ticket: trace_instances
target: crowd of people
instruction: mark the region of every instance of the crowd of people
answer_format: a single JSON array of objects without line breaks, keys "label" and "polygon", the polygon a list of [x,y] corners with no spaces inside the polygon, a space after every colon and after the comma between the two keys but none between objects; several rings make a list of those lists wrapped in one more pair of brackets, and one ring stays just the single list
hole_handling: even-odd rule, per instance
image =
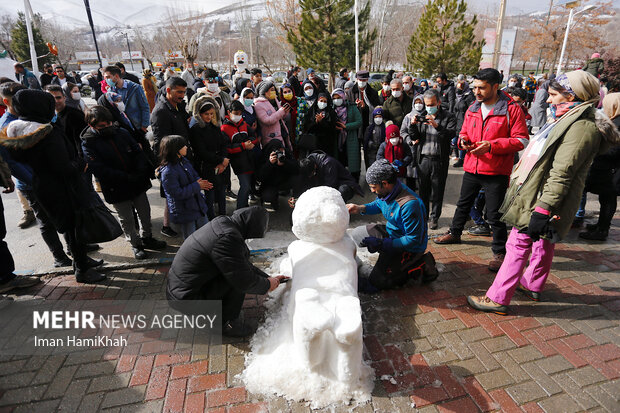
[{"label": "crowd of people", "polygon": [[[380,89],[372,88],[369,71],[361,70],[351,80],[348,69],[342,68],[331,92],[313,68],[307,68],[305,81],[298,78],[302,68],[292,66],[284,83],[278,85],[258,68],[235,73],[229,86],[215,69],[144,71],[142,81],[126,71],[122,63],[101,68],[80,79],[59,67],[46,65],[39,79],[21,64],[15,64],[16,79],[0,79],[0,94],[6,111],[1,119],[0,154],[9,167],[3,171],[3,185],[12,191],[14,176],[24,213],[20,227],[26,227],[36,220],[56,266],[73,265],[78,282],[99,282],[106,277],[95,269],[102,264],[86,254],[98,246],[85,244],[77,237],[75,210],[102,203],[97,190],[116,213],[136,259],[148,258],[148,251],[166,249],[166,243],[153,237],[150,202],[145,192],[159,179],[164,211],[161,235],[188,238],[219,216],[227,217],[226,199],[236,201],[236,210],[243,211],[252,203],[259,203],[271,212],[282,208],[281,196],[292,209],[301,192],[322,184],[337,189],[346,203],[365,192],[360,175],[365,166],[366,181],[378,200],[366,205],[349,204],[350,213],[384,213],[388,226],[370,229],[362,244],[381,255],[374,271],[359,284],[368,292],[402,285],[412,273],[421,273],[425,283],[437,278],[433,255],[427,252],[428,229],[438,229],[450,164],[464,169],[459,199],[449,232],[433,239],[436,244],[459,243],[468,218],[476,219],[470,235],[492,235],[492,258],[488,269],[499,274],[485,297],[470,297],[471,306],[502,313],[517,286],[534,297],[541,290],[553,256],[553,243],[565,236],[576,214],[585,188],[601,196],[600,220],[581,235],[587,239],[605,239],[616,207],[618,155],[616,143],[619,114],[617,93],[605,94],[599,68],[593,64],[592,75],[588,67],[556,77],[510,76],[503,90],[504,77],[495,69],[482,69],[470,79],[462,74],[452,80],[443,72],[430,81],[391,71],[382,80]],[[0,291],[30,285],[33,277],[15,276],[6,244],[1,244]],[[81,84],[90,85],[97,103],[89,108],[81,98]],[[240,184],[237,194],[232,191],[231,180],[233,172]],[[521,280],[530,250],[534,257]],[[57,234],[64,236],[69,255],[64,250]],[[277,280],[261,286],[260,290],[272,289]],[[3,220],[0,235],[7,232]]]}]

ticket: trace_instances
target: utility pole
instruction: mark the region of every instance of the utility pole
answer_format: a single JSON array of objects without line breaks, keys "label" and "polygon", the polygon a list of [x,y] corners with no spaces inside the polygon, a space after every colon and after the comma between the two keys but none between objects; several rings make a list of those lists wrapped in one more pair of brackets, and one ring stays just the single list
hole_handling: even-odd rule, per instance
[{"label": "utility pole", "polygon": [[355,26],[355,56],[356,74],[358,73],[360,68],[359,47],[359,33],[358,10],[358,0],[355,0],[354,3]]},{"label": "utility pole", "polygon": [[506,9],[506,0],[501,0],[500,10],[496,30],[496,37],[493,56],[492,67],[496,69],[498,68],[500,58],[501,50],[502,34],[503,30],[505,13]]},{"label": "utility pole", "polygon": [[84,0],[87,15],[91,29],[95,47],[99,63],[99,67],[102,68],[102,62],[97,42],[91,11],[90,7],[89,0]]},{"label": "utility pole", "polygon": [[126,32],[121,32],[125,37],[126,39],[129,56],[132,69],[132,71],[135,71],[133,63],[132,55],[129,42],[128,35]]},{"label": "utility pole", "polygon": [[38,63],[37,55],[34,43],[32,28],[32,20],[34,17],[31,6],[29,0],[24,0],[25,14],[25,18],[26,24],[29,43],[32,67],[32,71],[38,79],[39,74]]},{"label": "utility pole", "polygon": [[[552,12],[553,0],[550,0],[549,9],[546,21],[546,25],[544,26],[548,26],[550,18],[551,12]],[[539,54],[536,70],[536,75],[538,75],[538,72],[541,60],[543,47],[541,47]]]}]

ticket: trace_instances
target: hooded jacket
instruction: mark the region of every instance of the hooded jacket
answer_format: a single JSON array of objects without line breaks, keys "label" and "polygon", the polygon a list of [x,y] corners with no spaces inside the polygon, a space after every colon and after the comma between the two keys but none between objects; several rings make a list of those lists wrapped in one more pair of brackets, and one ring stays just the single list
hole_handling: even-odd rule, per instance
[{"label": "hooded jacket", "polygon": [[264,237],[268,224],[268,212],[261,207],[254,206],[236,210],[232,216],[219,216],[196,231],[186,239],[175,256],[167,278],[166,296],[168,300],[194,300],[223,299],[227,291],[231,288],[240,293],[265,294],[269,289],[268,275],[250,263],[250,252],[244,239]]},{"label": "hooded jacket", "polygon": [[230,162],[236,175],[253,173],[255,168],[254,159],[254,154],[253,150],[244,149],[248,142],[251,142],[255,147],[259,145],[258,137],[253,139],[248,135],[247,129],[247,125],[242,118],[238,123],[233,123],[227,115],[220,129],[225,135],[228,141],[227,151],[230,157]]},{"label": "hooded jacket", "polygon": [[377,160],[381,159],[385,159],[392,163],[397,160],[401,161],[402,165],[398,167],[398,177],[405,177],[407,172],[407,167],[412,161],[412,153],[410,148],[399,135],[399,142],[397,145],[393,145],[390,141],[390,137],[386,136],[385,140],[378,149],[377,156]]},{"label": "hooded jacket", "polygon": [[[201,178],[214,182],[215,178],[215,167],[223,162],[225,158],[228,158],[228,140],[226,136],[222,134],[220,127],[221,122],[219,108],[215,99],[207,96],[201,96],[196,101],[194,106],[193,117],[194,123],[190,129],[189,141],[192,147],[194,158],[193,160],[195,168]],[[200,116],[200,109],[207,104],[212,105],[215,110],[215,116],[209,124],[205,123]]]},{"label": "hooded jacket", "polygon": [[[370,150],[376,152],[385,139],[385,131],[386,127],[384,122],[377,126],[374,122],[374,117],[378,115],[383,116],[383,108],[379,107],[375,108],[372,114],[372,120],[369,124],[366,130],[365,135],[363,142],[364,150],[366,151]],[[379,131],[378,136],[381,138],[376,140],[372,138],[375,136],[375,129],[376,127]],[[402,137],[402,131],[401,134]]]},{"label": "hooded jacket", "polygon": [[89,193],[85,182],[82,178],[86,163],[79,157],[75,145],[67,138],[59,127],[49,123],[54,115],[54,99],[48,92],[27,89],[19,91],[13,98],[13,104],[20,117],[0,132],[0,144],[6,147],[13,158],[18,161],[27,164],[33,171],[33,188],[37,199],[45,210],[59,232],[63,233],[74,228],[75,222],[74,210],[81,208],[87,208],[90,203]]},{"label": "hooded jacket", "polygon": [[317,167],[317,172],[315,176],[308,180],[304,180],[299,187],[294,190],[294,196],[297,197],[307,189],[318,186],[328,186],[338,190],[341,185],[349,185],[358,194],[363,196],[363,192],[360,186],[356,180],[346,168],[336,159],[321,151],[316,151],[307,156]]},{"label": "hooded jacket", "polygon": [[453,81],[448,81],[447,85],[441,85],[439,88],[441,97],[440,102],[441,100],[441,107],[445,110],[449,112],[453,112],[455,104],[456,98],[456,89]]},{"label": "hooded jacket", "polygon": [[603,59],[599,57],[600,58],[597,58],[589,59],[586,63],[582,70],[588,72],[598,78],[602,73],[604,69],[604,63]]},{"label": "hooded jacket", "polygon": [[287,148],[291,149],[287,138],[286,142],[283,136],[283,132],[288,137],[288,131],[283,120],[286,114],[285,110],[281,106],[280,102],[276,99],[276,103],[277,109],[272,105],[268,99],[263,96],[260,96],[254,100],[254,109],[260,128],[261,144],[265,145],[273,139],[279,139]]},{"label": "hooded jacket", "polygon": [[199,176],[189,161],[183,156],[177,163],[168,163],[160,168],[162,186],[165,193],[171,221],[175,223],[181,224],[195,221],[202,216],[206,216],[207,210],[206,202],[203,194],[198,182]]},{"label": "hooded jacket", "polygon": [[121,128],[111,127],[109,133],[102,134],[95,131],[89,127],[85,129],[81,136],[84,156],[89,165],[89,169],[99,181],[106,202],[113,204],[133,199],[151,187],[150,179],[151,169],[147,157],[136,142],[126,130]]},{"label": "hooded jacket", "polygon": [[[490,152],[477,156],[467,152],[464,161],[464,170],[469,173],[487,175],[511,175],[514,163],[514,153],[523,149],[529,138],[523,110],[504,92],[498,91],[499,98],[488,116],[483,120],[481,110],[481,103],[477,101],[471,105],[467,111],[459,136],[473,143],[485,140],[491,143]],[[461,150],[461,138],[458,143]]]},{"label": "hooded jacket", "polygon": [[559,240],[565,237],[570,229],[581,199],[588,170],[595,156],[604,152],[612,145],[620,145],[620,136],[614,124],[589,104],[582,104],[560,118],[547,138],[537,161],[521,185],[516,185],[516,179],[513,178],[500,210],[503,214],[502,221],[521,230],[528,226],[531,215],[536,207],[540,207],[550,212],[550,216],[557,215],[559,219],[550,224]]}]

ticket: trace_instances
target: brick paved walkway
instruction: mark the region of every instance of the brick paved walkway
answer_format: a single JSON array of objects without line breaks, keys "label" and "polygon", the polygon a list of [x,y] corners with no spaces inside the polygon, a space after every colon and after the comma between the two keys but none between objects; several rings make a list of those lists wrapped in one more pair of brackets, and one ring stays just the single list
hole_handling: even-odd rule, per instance
[{"label": "brick paved walkway", "polygon": [[[464,237],[464,244],[439,247],[430,242],[430,248],[443,267],[439,279],[428,287],[409,287],[372,296],[363,296],[366,355],[376,370],[376,382],[371,403],[353,408],[353,412],[466,412],[489,411],[518,412],[620,412],[620,233],[617,219],[610,238],[606,243],[587,244],[578,239],[576,230],[571,233],[568,241],[558,246],[552,272],[542,302],[533,303],[516,294],[510,315],[505,317],[474,312],[466,306],[464,295],[483,292],[494,277],[485,267],[491,255],[489,238]],[[311,411],[306,405],[278,399],[268,401],[247,392],[233,377],[243,369],[244,354],[248,349],[248,341],[226,342],[203,356],[186,349],[151,349],[147,343],[131,343],[135,347],[142,345],[139,356],[112,351],[94,350],[76,356],[0,357],[0,411],[23,412],[98,412],[203,412]],[[162,299],[167,268],[129,270],[109,273],[110,279],[101,286],[80,286],[69,276],[54,277],[16,298],[44,297],[49,300],[68,299]],[[251,296],[245,302],[246,317],[260,317],[262,298]],[[339,407],[334,411],[350,411],[351,407]]]}]

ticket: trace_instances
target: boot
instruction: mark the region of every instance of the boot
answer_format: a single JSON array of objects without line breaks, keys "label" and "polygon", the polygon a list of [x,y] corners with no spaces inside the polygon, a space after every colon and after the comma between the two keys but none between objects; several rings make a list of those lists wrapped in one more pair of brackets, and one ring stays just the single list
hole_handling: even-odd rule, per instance
[{"label": "boot", "polygon": [[88,284],[95,283],[105,280],[106,276],[103,274],[99,273],[92,268],[85,271],[81,270],[76,270],[75,274],[76,278],[76,281],[80,283],[84,283]]},{"label": "boot", "polygon": [[162,250],[166,248],[167,244],[165,241],[158,240],[154,238],[151,236],[147,237],[141,238],[142,244],[144,248],[144,249],[155,250]]},{"label": "boot", "polygon": [[249,326],[245,324],[241,318],[237,318],[237,319],[226,322],[222,328],[223,329],[222,334],[223,336],[232,337],[246,337],[253,334],[254,330]]},{"label": "boot", "polygon": [[432,240],[437,244],[460,244],[461,242],[461,237],[462,236],[453,234],[450,231],[445,234],[435,238]]},{"label": "boot", "polygon": [[597,228],[592,231],[588,231],[579,233],[579,237],[583,239],[590,240],[602,241],[606,241],[606,240],[608,236],[608,231]]},{"label": "boot", "polygon": [[438,278],[439,273],[436,267],[436,262],[431,252],[427,252],[424,256],[424,266],[423,271],[422,284],[426,284],[431,282]]},{"label": "boot", "polygon": [[36,219],[34,213],[32,209],[25,211],[23,216],[19,222],[18,223],[18,227],[22,229],[25,229],[33,225],[36,221]]}]

